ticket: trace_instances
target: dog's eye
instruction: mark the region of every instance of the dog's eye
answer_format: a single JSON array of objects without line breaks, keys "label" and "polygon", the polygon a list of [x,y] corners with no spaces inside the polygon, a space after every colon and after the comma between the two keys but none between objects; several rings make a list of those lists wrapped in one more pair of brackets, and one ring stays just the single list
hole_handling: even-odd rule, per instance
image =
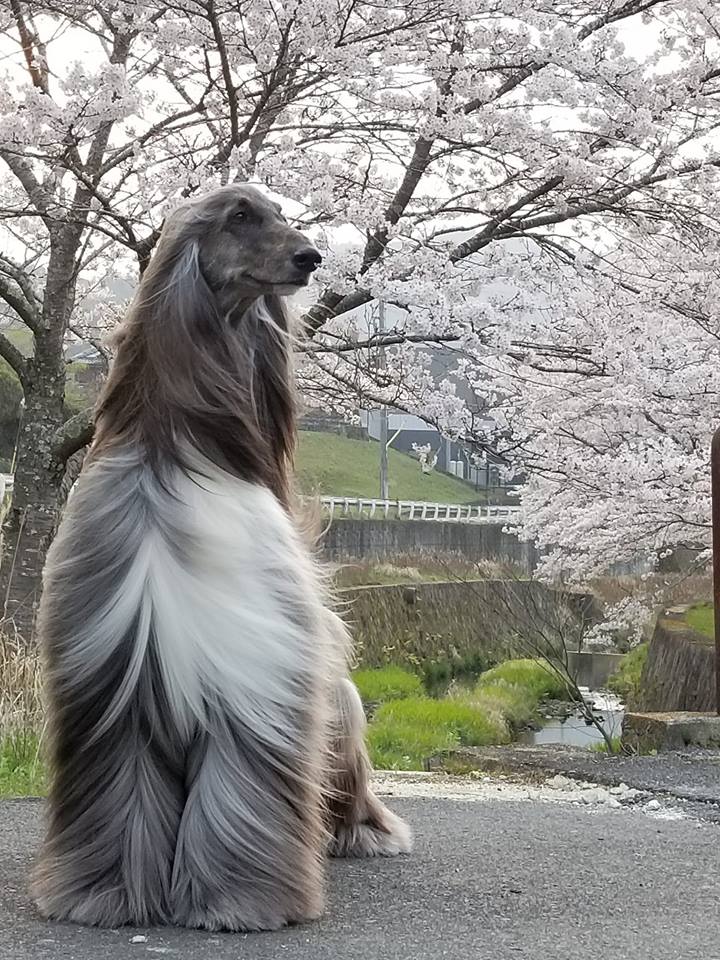
[{"label": "dog's eye", "polygon": [[247,220],[247,212],[242,209],[236,212],[234,216],[235,222],[241,222]]}]

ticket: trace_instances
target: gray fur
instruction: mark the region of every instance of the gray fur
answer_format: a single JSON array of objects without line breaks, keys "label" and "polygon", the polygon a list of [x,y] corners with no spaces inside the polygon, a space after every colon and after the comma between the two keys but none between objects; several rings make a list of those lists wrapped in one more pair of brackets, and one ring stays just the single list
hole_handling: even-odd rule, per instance
[{"label": "gray fur", "polygon": [[[216,340],[207,340],[205,366],[187,361],[182,372],[222,370],[227,378],[245,367],[222,367],[241,352],[254,374],[233,396],[236,421],[228,412],[217,447],[212,439],[212,407],[202,408],[197,431],[182,429],[183,402],[192,407],[192,392],[217,405],[225,394],[211,395],[201,383],[155,385],[173,373],[150,361],[163,342],[146,330],[180,316],[186,337],[208,320],[213,288],[182,306],[163,293],[161,315],[142,298],[163,278],[157,272],[139,292],[139,303],[121,342],[121,360],[101,407],[102,431],[75,489],[47,559],[38,627],[46,664],[52,777],[48,806],[48,832],[34,875],[33,893],[44,917],[101,926],[172,924],[231,931],[269,929],[317,917],[324,907],[325,853],[349,856],[391,855],[409,850],[409,830],[370,793],[362,707],[345,671],[349,642],[344,625],[329,609],[322,576],[287,507],[289,446],[294,435],[291,389],[272,378],[289,374],[283,330],[262,327],[284,317],[279,308],[268,312],[251,299],[242,315],[214,319]],[[193,219],[191,270],[198,270],[204,251]],[[182,217],[168,231],[174,254],[182,260]],[[280,425],[270,397],[285,397]],[[261,456],[251,449],[256,434],[265,438]],[[164,430],[164,403],[175,429]]]},{"label": "gray fur", "polygon": [[[176,923],[219,930],[264,929],[318,916],[323,904],[323,873],[320,860],[326,841],[322,787],[326,762],[324,701],[337,663],[321,641],[294,652],[293,689],[277,693],[269,682],[257,702],[247,702],[259,685],[256,677],[246,691],[234,678],[243,663],[226,662],[228,681],[209,670],[201,679],[201,697],[172,697],[164,664],[164,637],[155,620],[154,564],[166,565],[173,558],[202,583],[207,545],[197,541],[202,529],[187,504],[188,493],[218,500],[221,494],[185,479],[166,493],[147,466],[125,454],[94,463],[81,479],[48,557],[41,621],[53,723],[53,769],[48,840],[37,869],[34,892],[45,916],[96,925]],[[321,632],[321,608],[308,601],[316,587],[287,517],[279,511],[269,520],[257,516],[253,533],[272,537],[273,548],[258,547],[253,561],[258,567],[253,599],[216,595],[208,602],[220,606],[247,636],[248,609],[291,642]],[[172,599],[178,610],[178,658],[183,645],[182,624],[192,615],[181,593]],[[279,547],[296,569],[282,582],[273,573]],[[155,556],[138,570],[138,559],[156,537]],[[240,636],[236,648],[238,659],[250,654]]]},{"label": "gray fur", "polygon": [[353,683],[348,678],[342,678],[335,686],[334,730],[335,736],[328,803],[332,816],[332,831],[329,852],[332,856],[365,858],[379,856],[393,856],[411,851],[411,833],[406,824],[386,807],[372,792],[369,782],[372,769],[365,745],[366,720],[360,697]]}]

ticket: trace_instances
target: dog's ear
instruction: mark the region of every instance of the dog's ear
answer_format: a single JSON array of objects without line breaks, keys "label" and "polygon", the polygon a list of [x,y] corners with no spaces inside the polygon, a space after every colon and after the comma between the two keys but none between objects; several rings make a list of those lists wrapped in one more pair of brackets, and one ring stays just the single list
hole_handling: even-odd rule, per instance
[{"label": "dog's ear", "polygon": [[154,321],[159,324],[168,323],[171,328],[171,335],[189,336],[192,340],[192,335],[211,336],[220,332],[222,322],[217,299],[201,270],[199,241],[189,238],[174,254],[171,269],[166,273],[167,281],[159,291],[159,314]]}]

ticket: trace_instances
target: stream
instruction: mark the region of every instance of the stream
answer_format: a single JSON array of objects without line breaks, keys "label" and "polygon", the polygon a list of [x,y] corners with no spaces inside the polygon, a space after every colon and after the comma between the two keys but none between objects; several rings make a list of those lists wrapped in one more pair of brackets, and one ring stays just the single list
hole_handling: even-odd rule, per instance
[{"label": "stream", "polygon": [[[563,744],[588,747],[603,742],[603,737],[599,730],[581,715],[580,709],[575,709],[566,718],[549,717],[544,720],[540,729],[526,731],[517,742],[529,745]],[[602,726],[611,738],[621,737],[624,706],[618,697],[606,691],[592,691],[581,687],[580,691],[586,703],[592,703],[594,717],[602,721]]]}]

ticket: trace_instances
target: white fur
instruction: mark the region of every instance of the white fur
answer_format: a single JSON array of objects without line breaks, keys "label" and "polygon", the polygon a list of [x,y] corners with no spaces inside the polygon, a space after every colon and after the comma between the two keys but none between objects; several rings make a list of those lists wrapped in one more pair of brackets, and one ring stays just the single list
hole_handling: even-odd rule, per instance
[{"label": "white fur", "polygon": [[[110,727],[126,706],[145,658],[151,624],[155,631],[157,650],[178,729],[189,734],[197,723],[204,724],[208,702],[218,703],[255,729],[262,729],[268,743],[284,743],[288,732],[275,719],[299,704],[304,690],[293,681],[298,677],[324,674],[329,688],[343,670],[343,638],[328,629],[327,612],[321,604],[321,580],[287,513],[268,489],[240,480],[203,462],[202,473],[191,478],[177,471],[173,485],[173,498],[146,476],[139,479],[151,508],[129,572],[110,602],[78,629],[70,655],[74,669],[81,674],[94,657],[109,656],[118,640],[128,635],[133,618],[140,612],[130,666],[97,734]],[[87,482],[101,482],[105,464],[99,463],[88,473]]]},{"label": "white fur", "polygon": [[[179,528],[195,546],[184,564],[159,547],[151,552],[147,576],[156,616],[158,648],[168,688],[172,692],[177,722],[203,721],[206,698],[213,695],[256,729],[261,725],[271,739],[283,740],[286,733],[273,722],[279,707],[295,707],[303,691],[294,686],[294,677],[326,672],[335,658],[328,654],[317,575],[300,545],[293,524],[268,489],[215,473],[209,480],[181,478],[177,489],[186,509],[178,508]],[[289,612],[303,598],[305,623],[295,623]]]}]

